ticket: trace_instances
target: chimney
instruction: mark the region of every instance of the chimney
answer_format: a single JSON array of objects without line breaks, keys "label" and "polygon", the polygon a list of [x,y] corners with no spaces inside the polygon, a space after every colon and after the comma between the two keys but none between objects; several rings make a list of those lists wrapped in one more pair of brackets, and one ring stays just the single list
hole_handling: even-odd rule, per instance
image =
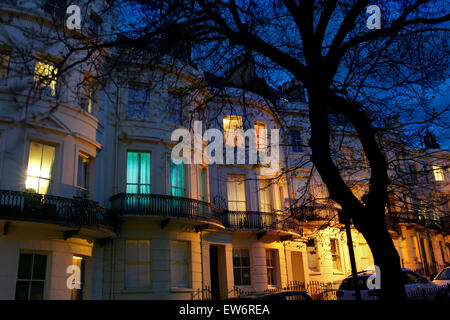
[{"label": "chimney", "polygon": [[285,93],[292,98],[305,102],[306,101],[305,96],[305,92],[304,88],[300,82],[299,82],[294,78],[289,81],[288,81],[283,84],[284,92]]},{"label": "chimney", "polygon": [[440,147],[441,146],[437,143],[435,135],[428,130],[426,130],[424,138],[425,149],[439,149]]}]

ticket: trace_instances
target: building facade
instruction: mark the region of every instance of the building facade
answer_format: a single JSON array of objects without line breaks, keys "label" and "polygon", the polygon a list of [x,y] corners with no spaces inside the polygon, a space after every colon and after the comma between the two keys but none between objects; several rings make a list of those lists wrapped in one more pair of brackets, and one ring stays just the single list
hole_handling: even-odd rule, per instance
[{"label": "building facade", "polygon": [[[301,87],[293,81],[279,89],[275,109],[260,90],[244,90],[238,76],[229,81],[203,73],[190,65],[163,59],[155,66],[142,59],[130,60],[102,49],[68,52],[69,44],[76,46],[112,32],[112,16],[104,14],[107,4],[102,1],[90,2],[88,7],[79,4],[86,20],[81,31],[68,31],[60,22],[66,7],[65,1],[10,1],[2,2],[0,15],[5,18],[0,38],[0,219],[0,285],[0,299],[177,299],[228,298],[242,292],[258,292],[318,281],[337,284],[351,273],[346,234],[338,219],[339,208],[327,199],[327,190],[309,162],[307,107]],[[450,261],[448,229],[445,222],[449,212],[448,196],[450,176],[448,151],[436,149],[432,156],[425,156],[432,169],[427,179],[432,191],[416,190],[424,198],[440,199],[441,211],[421,212],[420,203],[410,208],[392,206],[386,217],[392,221],[392,235],[405,268],[420,269],[430,275]],[[170,139],[176,129],[188,128],[194,142],[197,136],[193,126],[194,119],[205,126],[225,133],[223,150],[232,147],[231,162],[209,164],[206,158],[194,164],[172,162],[172,151],[179,141]],[[226,135],[234,129],[255,129],[256,152],[267,152],[274,135],[265,136],[265,130],[280,129],[280,154],[275,171],[260,161],[239,163],[234,147],[249,144]],[[342,164],[349,165],[348,179],[355,182],[354,193],[363,196],[368,173],[363,154],[352,132],[334,135],[344,141]],[[358,271],[374,265],[370,250],[361,234],[351,229]],[[202,133],[198,140],[204,148],[210,141]],[[409,170],[407,156],[398,159]],[[247,79],[257,78],[250,70]],[[49,44],[48,36],[58,34]],[[408,171],[408,179],[413,179],[413,171]],[[77,278],[82,285],[73,286]],[[78,67],[65,69],[73,63]]]}]

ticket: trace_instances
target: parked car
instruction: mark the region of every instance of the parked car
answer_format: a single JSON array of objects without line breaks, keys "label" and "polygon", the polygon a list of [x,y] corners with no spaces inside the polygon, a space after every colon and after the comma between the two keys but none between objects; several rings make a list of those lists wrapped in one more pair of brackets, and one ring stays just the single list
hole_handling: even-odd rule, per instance
[{"label": "parked car", "polygon": [[441,270],[433,280],[433,283],[439,286],[443,286],[448,285],[450,286],[450,267],[445,267],[445,268]]},{"label": "parked car", "polygon": [[450,266],[448,266],[441,270],[433,280],[432,282],[438,286],[443,294],[445,299],[449,299],[450,295]]},{"label": "parked car", "polygon": [[[432,300],[446,297],[445,296],[440,287],[435,284],[424,277],[409,269],[402,269],[403,279],[405,284],[405,288],[408,300],[425,300],[423,299]],[[382,289],[368,289],[367,284],[367,280],[373,273],[369,271],[359,272],[357,276],[358,281],[358,285],[361,295],[361,300],[378,300]],[[338,300],[356,300],[354,288],[353,278],[351,275],[343,280],[336,294]]]},{"label": "parked car", "polygon": [[268,302],[273,301],[309,301],[313,298],[305,291],[282,291],[280,292],[274,292],[254,293],[237,297],[231,300],[263,300]]}]

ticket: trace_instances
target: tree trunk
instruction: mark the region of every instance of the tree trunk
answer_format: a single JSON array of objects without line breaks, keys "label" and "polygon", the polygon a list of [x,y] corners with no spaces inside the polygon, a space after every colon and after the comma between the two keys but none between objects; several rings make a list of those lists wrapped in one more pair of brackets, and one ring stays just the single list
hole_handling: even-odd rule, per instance
[{"label": "tree trunk", "polygon": [[[375,133],[369,119],[359,110],[357,105],[340,100],[336,101],[330,99],[324,92],[328,92],[326,87],[319,90],[320,84],[313,88],[308,88],[311,131],[311,137],[309,142],[312,152],[311,159],[318,171],[329,192],[331,199],[341,205],[342,209],[349,215],[358,231],[364,236],[370,248],[374,258],[374,263],[381,269],[381,298],[387,300],[404,300],[406,296],[401,272],[400,259],[387,228],[385,220],[385,203],[387,199],[387,187],[389,183],[386,164],[375,138]],[[327,105],[333,105],[337,107],[341,107],[339,111],[347,117],[355,127],[358,133],[365,152],[368,157],[372,171],[370,182],[370,190],[366,197],[368,201],[364,204],[357,198],[346,184],[331,157],[330,146],[330,125],[328,119]]]},{"label": "tree trunk", "polygon": [[400,257],[395,247],[390,234],[385,223],[384,212],[369,214],[367,211],[363,216],[359,216],[359,228],[355,225],[357,229],[365,238],[371,250],[374,260],[374,264],[380,268],[380,274],[376,275],[381,277],[381,299],[386,300],[406,300],[406,295],[401,270]]}]

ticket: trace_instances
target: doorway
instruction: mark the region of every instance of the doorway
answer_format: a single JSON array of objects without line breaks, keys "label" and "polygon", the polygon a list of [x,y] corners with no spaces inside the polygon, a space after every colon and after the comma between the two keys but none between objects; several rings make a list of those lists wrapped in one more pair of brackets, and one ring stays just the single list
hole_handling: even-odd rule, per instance
[{"label": "doorway", "polygon": [[221,245],[210,245],[210,251],[209,249],[210,257],[210,268],[211,290],[211,298],[214,300],[219,300],[221,297],[225,299],[228,293],[227,288],[227,284],[225,256],[225,246]]},{"label": "doorway", "polygon": [[305,281],[305,277],[303,261],[303,256],[301,252],[292,251],[291,254],[291,260],[293,277],[293,281],[297,283],[304,283]]}]

